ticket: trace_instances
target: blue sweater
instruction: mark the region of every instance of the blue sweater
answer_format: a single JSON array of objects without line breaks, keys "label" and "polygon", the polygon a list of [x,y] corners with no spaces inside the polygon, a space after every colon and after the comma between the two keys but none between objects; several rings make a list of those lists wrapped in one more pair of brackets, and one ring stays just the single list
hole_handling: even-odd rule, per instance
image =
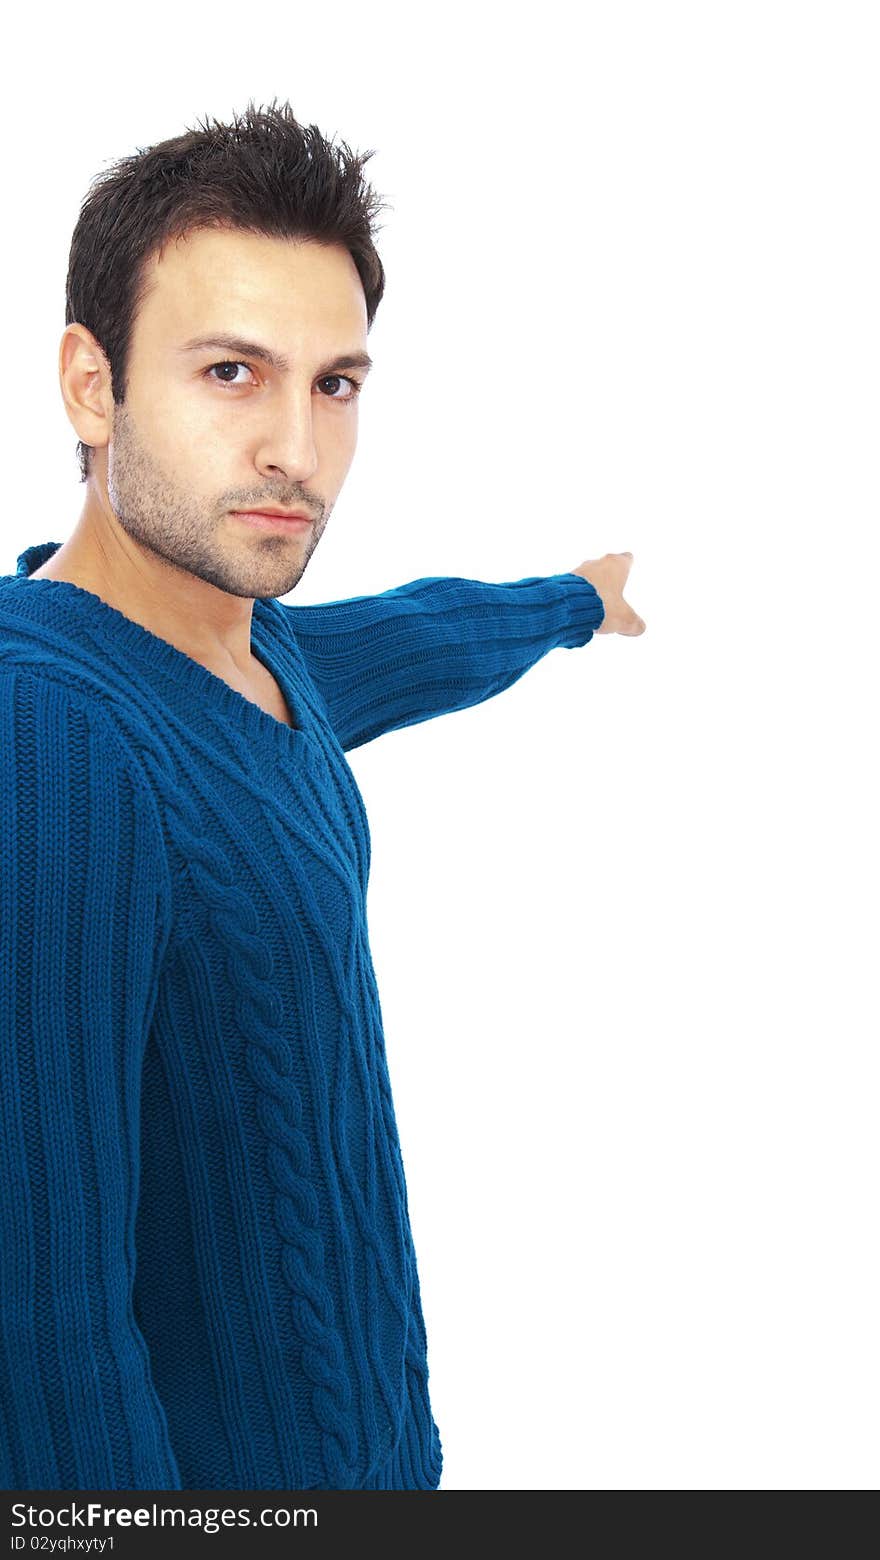
[{"label": "blue sweater", "polygon": [[5,1489],[437,1489],[442,1447],[429,1402],[426,1333],[366,915],[371,841],[363,801],[345,753],[391,730],[476,704],[507,688],[552,648],[584,646],[604,618],[594,586],[573,572],[496,584],[451,577],[425,577],[381,594],[301,607],[264,597],[253,601],[252,652],[278,679],[295,725],[284,725],[194,660],[87,591],[66,581],[27,579],[61,544],[45,542],[22,552],[15,575],[0,576],[0,1237],[0,1476]]}]

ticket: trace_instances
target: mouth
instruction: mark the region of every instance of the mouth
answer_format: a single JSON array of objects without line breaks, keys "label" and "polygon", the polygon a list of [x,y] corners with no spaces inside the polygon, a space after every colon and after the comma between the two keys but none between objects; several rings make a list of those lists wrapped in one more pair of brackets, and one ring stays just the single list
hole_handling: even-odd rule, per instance
[{"label": "mouth", "polygon": [[293,533],[306,531],[313,523],[311,518],[298,515],[284,515],[258,510],[231,511],[232,516],[257,529],[276,529]]}]

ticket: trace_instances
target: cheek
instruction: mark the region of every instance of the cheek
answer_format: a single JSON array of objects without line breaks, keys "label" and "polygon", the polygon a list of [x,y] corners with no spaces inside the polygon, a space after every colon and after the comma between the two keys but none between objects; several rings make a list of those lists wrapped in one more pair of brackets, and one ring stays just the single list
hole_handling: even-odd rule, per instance
[{"label": "cheek", "polygon": [[141,423],[159,450],[175,455],[185,450],[192,450],[194,443],[208,431],[205,418],[198,415],[191,398],[175,395],[166,391],[160,393],[158,388],[143,408]]},{"label": "cheek", "polygon": [[176,400],[172,397],[152,413],[157,454],[166,460],[179,476],[191,477],[194,491],[210,486],[212,472],[226,466],[240,452],[246,436],[243,422],[237,428],[228,410],[204,397],[193,395]]},{"label": "cheek", "polygon": [[338,413],[334,418],[326,440],[326,453],[329,460],[333,463],[334,469],[344,474],[348,469],[354,457],[358,436],[358,413],[356,408]]}]

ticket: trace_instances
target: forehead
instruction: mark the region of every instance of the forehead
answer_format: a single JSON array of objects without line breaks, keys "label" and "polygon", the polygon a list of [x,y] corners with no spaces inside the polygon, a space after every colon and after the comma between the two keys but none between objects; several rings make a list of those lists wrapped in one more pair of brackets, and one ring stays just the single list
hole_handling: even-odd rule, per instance
[{"label": "forehead", "polygon": [[162,251],[150,255],[145,270],[145,292],[136,316],[135,329],[144,335],[178,340],[212,329],[271,336],[281,347],[307,332],[335,338],[341,334],[348,346],[367,336],[366,303],[359,274],[349,251],[343,246],[272,237],[242,231],[205,230],[169,241]]}]

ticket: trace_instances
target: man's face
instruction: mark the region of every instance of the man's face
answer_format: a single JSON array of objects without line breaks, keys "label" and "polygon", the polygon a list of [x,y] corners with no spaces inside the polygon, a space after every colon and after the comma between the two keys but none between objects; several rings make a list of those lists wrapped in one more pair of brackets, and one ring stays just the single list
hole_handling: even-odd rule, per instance
[{"label": "man's face", "polygon": [[[231,594],[246,597],[282,596],[296,586],[324,529],[355,453],[359,405],[351,382],[364,383],[366,368],[348,364],[351,353],[366,352],[367,316],[363,287],[347,249],[226,230],[194,232],[152,258],[148,274],[149,292],[137,311],[130,348],[125,403],[113,408],[113,428],[107,451],[107,496],[122,529],[143,548]],[[305,508],[314,521],[308,530],[257,529],[230,512],[263,504]],[[192,338],[227,336],[262,345],[287,359],[286,370],[227,347],[186,348]],[[343,357],[347,364],[329,372],[327,365]]]}]

